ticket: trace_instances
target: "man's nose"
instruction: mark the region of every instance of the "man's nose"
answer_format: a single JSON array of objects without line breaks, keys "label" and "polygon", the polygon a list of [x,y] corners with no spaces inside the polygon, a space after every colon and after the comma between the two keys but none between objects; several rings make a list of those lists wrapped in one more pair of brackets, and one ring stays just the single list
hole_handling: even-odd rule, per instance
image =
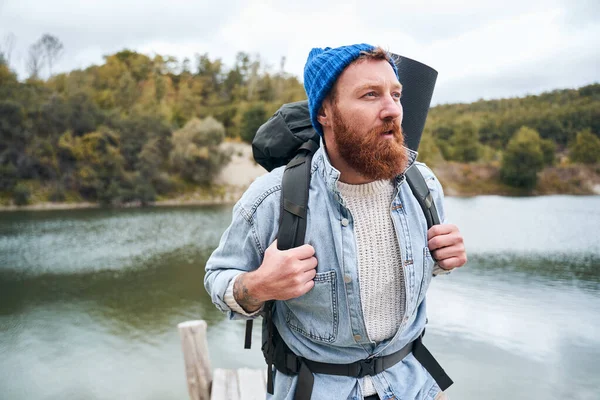
[{"label": "man's nose", "polygon": [[399,100],[391,95],[383,97],[382,101],[382,107],[380,113],[380,117],[385,120],[388,119],[394,119],[398,118],[402,119],[403,113],[403,109],[401,104]]}]

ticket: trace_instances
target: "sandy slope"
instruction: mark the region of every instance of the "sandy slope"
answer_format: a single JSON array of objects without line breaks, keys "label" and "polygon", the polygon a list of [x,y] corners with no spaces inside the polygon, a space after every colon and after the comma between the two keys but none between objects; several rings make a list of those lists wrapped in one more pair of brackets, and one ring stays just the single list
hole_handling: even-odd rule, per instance
[{"label": "sandy slope", "polygon": [[251,145],[245,143],[231,142],[227,142],[222,145],[223,148],[233,151],[231,161],[220,173],[215,179],[215,183],[222,185],[226,185],[246,189],[253,181],[253,180],[267,172],[265,169],[255,162],[253,158]]}]

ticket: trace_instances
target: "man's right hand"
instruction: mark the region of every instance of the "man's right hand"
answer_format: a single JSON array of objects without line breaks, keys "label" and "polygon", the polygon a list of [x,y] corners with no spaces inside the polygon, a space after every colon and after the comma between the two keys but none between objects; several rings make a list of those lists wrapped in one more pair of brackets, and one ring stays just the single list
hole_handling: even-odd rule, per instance
[{"label": "man's right hand", "polygon": [[240,275],[236,280],[233,290],[236,301],[248,312],[252,312],[258,310],[266,300],[287,300],[299,297],[311,290],[314,285],[314,278],[316,274],[317,259],[314,257],[315,251],[313,247],[307,244],[287,250],[277,250],[277,240],[267,248],[261,265],[257,270]]}]

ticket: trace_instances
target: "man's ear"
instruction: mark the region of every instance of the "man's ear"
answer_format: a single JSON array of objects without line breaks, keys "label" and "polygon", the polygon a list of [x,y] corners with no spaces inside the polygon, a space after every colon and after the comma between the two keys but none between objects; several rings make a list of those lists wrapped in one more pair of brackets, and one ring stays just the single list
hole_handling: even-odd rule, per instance
[{"label": "man's ear", "polygon": [[323,126],[327,126],[330,124],[331,116],[331,110],[329,106],[329,102],[326,98],[323,102],[321,107],[317,115],[317,121]]}]

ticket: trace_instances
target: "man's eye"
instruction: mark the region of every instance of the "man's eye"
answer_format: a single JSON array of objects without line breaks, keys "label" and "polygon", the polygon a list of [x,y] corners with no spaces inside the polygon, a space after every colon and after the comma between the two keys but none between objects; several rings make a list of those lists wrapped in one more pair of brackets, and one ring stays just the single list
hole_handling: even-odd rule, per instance
[{"label": "man's eye", "polygon": [[377,95],[376,92],[372,91],[367,93],[363,96],[368,97],[375,97]]},{"label": "man's eye", "polygon": [[395,98],[399,100],[400,98],[401,100],[401,93],[399,92],[395,92],[391,95]]}]

